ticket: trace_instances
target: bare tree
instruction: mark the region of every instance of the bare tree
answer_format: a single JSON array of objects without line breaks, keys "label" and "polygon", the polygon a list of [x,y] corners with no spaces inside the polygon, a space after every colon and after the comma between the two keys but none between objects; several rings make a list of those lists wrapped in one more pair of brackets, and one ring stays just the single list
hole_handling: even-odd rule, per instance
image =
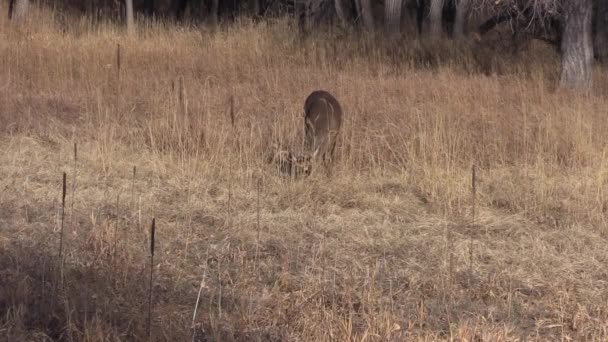
[{"label": "bare tree", "polygon": [[342,25],[346,27],[349,23],[350,21],[347,13],[349,12],[349,1],[345,0],[334,0],[334,4],[336,12],[336,14],[340,21]]},{"label": "bare tree", "polygon": [[209,11],[211,22],[212,25],[215,26],[218,24],[218,18],[219,4],[219,0],[211,0],[211,7]]},{"label": "bare tree", "polygon": [[402,0],[385,0],[385,25],[387,34],[390,40],[396,37],[400,34],[400,28],[402,5]]},{"label": "bare tree", "polygon": [[10,0],[9,7],[9,19],[13,20],[14,21],[19,21],[23,19],[27,14],[27,12],[29,5],[29,0]]},{"label": "bare tree", "polygon": [[595,35],[594,40],[594,49],[595,57],[602,62],[608,61],[608,1],[604,0],[596,0],[594,9],[595,13],[594,18]]},{"label": "bare tree", "polygon": [[134,17],[133,4],[133,0],[125,0],[126,14],[126,23],[127,31],[130,35],[131,34],[133,33],[135,28]]},{"label": "bare tree", "polygon": [[593,51],[592,28],[593,6],[592,0],[564,0],[563,4],[564,16],[564,21],[561,50],[562,54],[562,67],[560,85],[563,88],[589,88],[592,84]]},{"label": "bare tree", "polygon": [[442,34],[442,15],[444,3],[444,0],[430,0],[430,27],[429,31],[430,37],[433,40],[440,38]]},{"label": "bare tree", "polygon": [[465,28],[470,10],[470,0],[457,0],[456,14],[453,32],[454,38],[459,39],[463,38],[465,34]]},{"label": "bare tree", "polygon": [[260,0],[249,0],[249,8],[252,15],[252,16],[256,17],[260,15],[261,13],[261,7]]},{"label": "bare tree", "polygon": [[364,26],[367,31],[372,32],[375,30],[375,24],[374,17],[372,9],[372,0],[356,0],[360,2],[360,15],[363,21]]},{"label": "bare tree", "polygon": [[561,69],[560,88],[589,88],[592,84],[593,48],[593,0],[504,0],[500,1],[490,0],[473,0],[477,9],[485,9],[506,14],[497,16],[500,20],[492,20],[491,27],[502,21],[503,17],[509,15],[518,16],[523,13],[529,21],[542,21],[547,18],[558,18],[561,29],[559,40],[561,56]]}]

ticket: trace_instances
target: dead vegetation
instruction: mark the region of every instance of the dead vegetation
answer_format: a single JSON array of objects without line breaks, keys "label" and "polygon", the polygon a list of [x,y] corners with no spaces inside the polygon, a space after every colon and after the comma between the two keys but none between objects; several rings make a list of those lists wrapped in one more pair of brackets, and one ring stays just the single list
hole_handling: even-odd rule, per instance
[{"label": "dead vegetation", "polygon": [[[434,54],[416,42],[387,48],[368,40],[321,37],[300,43],[284,23],[245,23],[213,32],[141,22],[139,35],[129,38],[109,23],[94,27],[86,19],[68,18],[69,26],[47,12],[37,12],[25,27],[15,28],[0,17],[0,332],[10,340],[146,340],[149,257],[149,226],[153,216],[157,222],[151,335],[155,341],[344,341],[461,340],[465,341],[570,340],[604,341],[608,338],[607,197],[608,166],[606,132],[608,81],[604,70],[597,70],[594,93],[579,95],[555,92],[554,53],[544,46],[530,46],[517,57],[480,49],[437,47]],[[264,162],[273,140],[292,147],[302,141],[302,100],[315,88],[329,89],[340,98],[345,116],[338,142],[333,176],[287,180]],[[58,261],[63,171],[68,175],[62,269]],[[477,164],[476,218],[471,221],[471,164]],[[117,46],[121,45],[121,68],[117,71]],[[74,162],[74,142],[79,156]]]}]

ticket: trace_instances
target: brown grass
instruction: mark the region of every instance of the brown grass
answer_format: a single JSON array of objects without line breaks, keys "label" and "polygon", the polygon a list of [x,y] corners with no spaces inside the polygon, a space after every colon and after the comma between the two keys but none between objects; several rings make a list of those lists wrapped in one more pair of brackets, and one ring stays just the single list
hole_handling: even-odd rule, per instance
[{"label": "brown grass", "polygon": [[[152,330],[153,340],[273,341],[372,341],[433,340],[494,341],[566,339],[596,341],[608,340],[607,207],[608,173],[607,108],[608,80],[605,70],[597,69],[594,92],[583,95],[555,92],[558,62],[550,49],[534,44],[515,58],[487,47],[425,46],[411,39],[397,47],[382,46],[373,40],[325,35],[300,43],[286,22],[252,24],[247,22],[215,31],[140,22],[138,36],[129,38],[113,24],[60,16],[38,9],[24,27],[15,28],[0,15],[0,334],[11,340],[146,340],[150,222],[156,216],[156,247]],[[267,149],[275,139],[297,149],[303,136],[303,100],[314,89],[328,89],[341,101],[346,115],[337,149],[338,159],[331,180],[319,174],[289,182],[264,162]],[[59,241],[62,171],[77,182],[76,193],[68,192],[67,203],[74,203],[65,226],[63,278],[59,278],[55,257]],[[476,223],[471,225],[471,164],[477,164]],[[121,45],[121,74],[116,71],[117,43]],[[73,143],[78,142],[78,165],[73,161]],[[230,117],[230,96],[234,96],[234,118]],[[259,214],[257,185],[262,179]]]}]

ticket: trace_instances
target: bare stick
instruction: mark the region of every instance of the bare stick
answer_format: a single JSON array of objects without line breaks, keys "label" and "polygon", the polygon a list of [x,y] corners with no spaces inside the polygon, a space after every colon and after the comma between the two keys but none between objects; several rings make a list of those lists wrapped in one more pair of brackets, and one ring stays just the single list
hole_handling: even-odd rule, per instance
[{"label": "bare stick", "polygon": [[67,182],[67,176],[65,172],[63,173],[62,192],[62,206],[61,219],[60,236],[59,251],[58,255],[61,266],[63,264],[62,260],[63,240],[64,229],[65,219],[65,205]]},{"label": "bare stick", "polygon": [[235,100],[233,94],[230,98],[230,112],[231,125],[234,130],[236,126],[235,119],[235,108],[234,110],[235,104]]},{"label": "bare stick", "polygon": [[70,205],[70,226],[73,232],[73,210],[75,199],[76,182],[77,174],[77,157],[78,153],[77,144],[75,141],[74,146],[74,155],[73,176],[72,196],[71,200]]},{"label": "bare stick", "polygon": [[117,78],[118,84],[120,84],[121,70],[121,46],[119,42],[117,45],[116,64],[117,68],[116,70],[117,74]]},{"label": "bare stick", "polygon": [[151,341],[151,329],[152,307],[153,281],[154,258],[155,242],[155,218],[153,218],[150,233],[150,268],[149,291],[149,299],[148,314],[147,327],[148,337]]},{"label": "bare stick", "polygon": [[[231,209],[232,185],[233,171],[232,154],[229,159],[229,176],[228,199],[229,209]],[[233,138],[236,138],[235,125],[234,101],[234,96],[232,95],[229,100],[230,104],[229,112],[231,123],[231,124],[233,131]],[[234,139],[232,146],[234,151]]]},{"label": "bare stick", "polygon": [[119,206],[120,194],[117,195],[115,211],[116,219],[114,233],[114,240],[113,255],[113,259],[116,263],[117,246],[118,232],[119,220]]},{"label": "bare stick", "polygon": [[131,197],[134,202],[135,202],[134,193],[135,184],[136,172],[136,166],[133,166],[132,177],[132,182]]},{"label": "bare stick", "polygon": [[260,239],[260,202],[261,182],[261,178],[258,178],[257,187],[257,236],[256,240],[255,261],[255,268],[257,271],[258,259],[258,254]]},{"label": "bare stick", "polygon": [[[202,279],[200,284],[196,302],[195,305],[193,316],[192,324],[193,330],[192,342],[196,341],[195,340],[196,334],[195,322],[196,322],[197,311],[202,291],[205,285],[206,275],[207,271],[207,267],[205,267]],[[207,250],[207,256],[208,254],[208,248]]]},{"label": "bare stick", "polygon": [[446,293],[450,293],[448,292],[452,291],[447,288],[451,286],[454,278],[454,252],[452,232],[452,226],[448,224],[445,227],[445,231],[444,235],[445,241],[445,256],[447,271],[447,278]]},{"label": "bare stick", "polygon": [[[179,76],[179,90],[178,97],[181,114],[185,119],[187,112],[186,93],[185,84],[183,76]],[[184,120],[184,123],[185,127],[187,123]]]},{"label": "bare stick", "polygon": [[476,166],[474,163],[472,166],[472,180],[471,178],[472,184],[471,182],[472,188],[472,223],[475,224],[476,204]]},{"label": "bare stick", "polygon": [[222,316],[222,285],[221,278],[222,280],[221,265],[221,256],[222,258],[221,254],[218,258],[218,282],[219,286],[218,301],[218,316],[220,320]]},{"label": "bare stick", "polygon": [[[472,166],[471,188],[472,194],[472,216],[471,220],[472,224],[471,227],[473,230],[475,225],[476,203],[476,166],[474,163]],[[469,254],[469,276],[472,276],[473,264],[473,240],[471,235],[470,239]]]},{"label": "bare stick", "polygon": [[133,209],[135,208],[136,200],[134,196],[135,190],[136,169],[136,166],[133,166],[132,177],[132,182],[131,195],[131,199],[133,207]]}]

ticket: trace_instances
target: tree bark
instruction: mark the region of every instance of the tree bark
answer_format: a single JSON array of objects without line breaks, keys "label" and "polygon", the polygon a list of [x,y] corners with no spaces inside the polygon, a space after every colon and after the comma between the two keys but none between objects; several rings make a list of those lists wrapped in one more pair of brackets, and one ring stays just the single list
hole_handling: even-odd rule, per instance
[{"label": "tree bark", "polygon": [[211,23],[213,26],[217,26],[218,22],[219,1],[220,0],[212,0],[211,5],[210,11],[209,12]]},{"label": "tree bark", "polygon": [[348,14],[349,12],[347,5],[346,0],[335,0],[334,3],[336,11],[336,13],[341,23],[344,27],[348,26],[350,22]]},{"label": "tree bark", "polygon": [[582,89],[591,87],[592,83],[593,51],[592,26],[593,14],[593,5],[592,0],[569,0],[564,2],[564,22],[563,35],[561,49],[562,54],[560,87],[565,88],[575,88]]},{"label": "tree bark", "polygon": [[364,26],[367,31],[372,32],[375,30],[375,24],[374,17],[372,9],[372,0],[359,0],[360,2],[360,8],[361,12],[360,15],[363,21]]},{"label": "tree bark", "polygon": [[249,5],[251,14],[253,17],[257,17],[261,15],[261,8],[260,1],[258,0],[249,0]]},{"label": "tree bark", "polygon": [[436,40],[440,38],[442,34],[442,19],[444,0],[431,0],[430,5],[430,25],[429,32],[431,40]]},{"label": "tree bark", "polygon": [[20,21],[24,19],[27,14],[27,12],[29,5],[29,0],[11,0],[9,4],[9,19],[10,19],[14,21]]},{"label": "tree bark", "polygon": [[152,0],[144,0],[143,3],[143,10],[145,15],[147,16],[151,16],[154,14],[155,10],[154,5],[154,1]]},{"label": "tree bark", "polygon": [[385,0],[385,26],[387,34],[389,39],[393,39],[399,36],[400,34],[401,13],[402,9],[402,0]]},{"label": "tree bark", "polygon": [[594,24],[595,28],[594,49],[595,57],[601,62],[608,62],[608,1],[604,0],[595,0],[595,17]]},{"label": "tree bark", "polygon": [[133,1],[131,0],[125,0],[125,5],[126,9],[125,13],[126,15],[126,23],[127,31],[130,35],[134,32],[135,28],[134,18],[133,5]]},{"label": "tree bark", "polygon": [[456,15],[454,25],[454,29],[453,34],[455,39],[460,39],[464,38],[465,34],[465,29],[467,22],[467,17],[469,13],[470,5],[470,0],[458,0],[456,11]]}]

